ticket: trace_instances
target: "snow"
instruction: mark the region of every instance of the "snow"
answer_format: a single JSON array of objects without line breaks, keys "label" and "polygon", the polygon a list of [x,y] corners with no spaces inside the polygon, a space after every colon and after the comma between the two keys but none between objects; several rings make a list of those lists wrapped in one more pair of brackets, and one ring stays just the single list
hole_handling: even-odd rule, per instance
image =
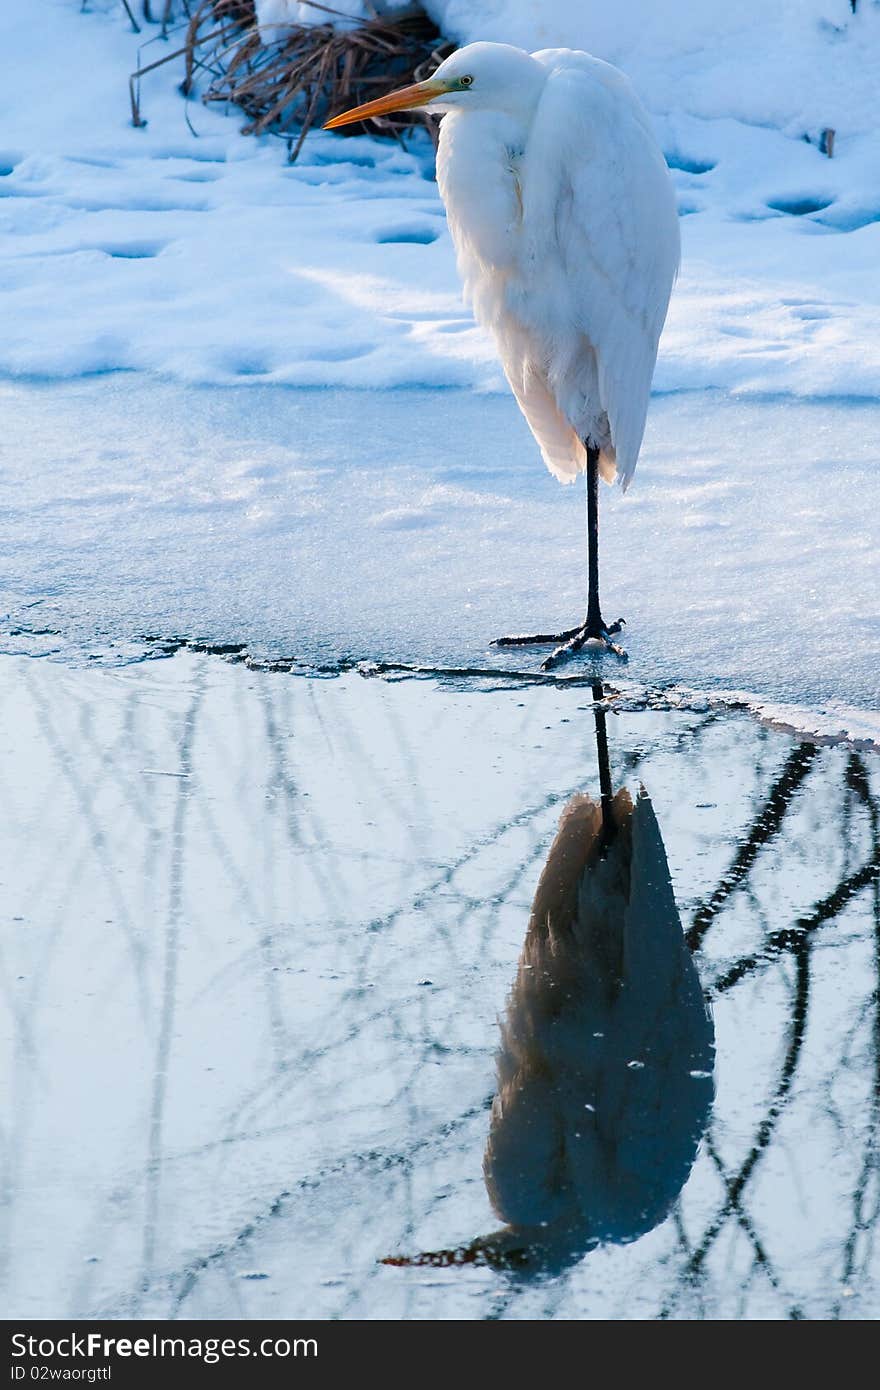
[{"label": "snow", "polygon": [[[835,698],[808,705],[789,705],[758,699],[748,692],[725,692],[716,697],[719,703],[744,706],[759,718],[775,728],[792,731],[817,743],[843,744],[874,751],[880,750],[880,711],[849,706]],[[680,693],[686,702],[690,697],[685,690]]]},{"label": "snow", "polygon": [[747,124],[781,129],[797,138],[834,126],[843,137],[876,133],[876,77],[880,46],[880,13],[874,0],[862,0],[854,16],[849,0],[740,0],[732,5],[726,0],[619,0],[612,6],[604,0],[439,0],[426,0],[425,6],[444,32],[462,44],[480,39],[511,43],[530,50],[558,46],[581,48],[624,69],[655,113],[685,113],[706,119],[730,117]]},{"label": "snow", "polygon": [[[844,139],[875,135],[877,68],[880,57],[880,13],[875,0],[860,0],[854,15],[851,0],[742,0],[734,6],[722,0],[604,0],[423,0],[423,5],[443,33],[460,44],[483,40],[510,43],[531,51],[547,47],[581,48],[626,70],[654,112],[686,114],[710,120],[728,117],[748,125],[777,128],[798,139],[806,133],[817,140],[823,129],[832,128]],[[257,0],[261,21],[325,22],[331,17],[298,0]],[[346,16],[361,17],[407,5],[405,0],[338,0],[332,7]]]},{"label": "snow", "polygon": [[282,42],[289,34],[292,26],[333,23],[337,27],[364,19],[388,15],[411,7],[410,0],[351,0],[335,0],[325,5],[318,0],[271,0],[255,0],[257,20],[264,43]]},{"label": "snow", "polygon": [[[409,153],[378,139],[313,133],[295,167],[286,167],[281,142],[240,137],[240,118],[181,99],[179,61],[142,78],[143,130],[129,122],[127,78],[139,60],[153,61],[172,47],[131,33],[122,7],[109,2],[82,15],[75,0],[41,0],[37,5],[0,13],[0,43],[13,56],[0,96],[0,215],[5,331],[0,348],[0,375],[69,378],[96,371],[141,370],[187,382],[374,387],[418,385],[506,392],[492,349],[464,309],[426,137],[412,139]],[[625,63],[656,118],[659,137],[672,163],[683,222],[683,268],[662,346],[655,386],[662,391],[716,388],[743,394],[880,395],[880,289],[875,269],[880,251],[880,147],[865,86],[880,59],[880,10],[866,5],[839,36],[819,26],[812,7],[773,6],[755,31],[754,6],[687,5],[660,47],[648,41],[669,18],[669,6],[630,6],[521,7],[461,7],[442,16],[461,37],[506,35],[526,42],[587,41],[567,25],[573,13],[589,15],[604,55],[612,14],[620,16],[620,45],[610,55]],[[677,43],[687,70],[704,75],[714,106],[687,87],[670,55]],[[830,123],[839,129],[832,160],[801,138]],[[833,53],[845,67],[846,81],[818,84],[812,75]],[[829,91],[848,108],[798,111],[793,94],[818,104]],[[33,67],[38,61],[44,88],[64,99],[33,101]],[[726,39],[706,59],[705,34],[717,20]],[[790,105],[775,112],[757,102],[785,97]],[[89,72],[89,83],[69,81],[73,70]]]}]

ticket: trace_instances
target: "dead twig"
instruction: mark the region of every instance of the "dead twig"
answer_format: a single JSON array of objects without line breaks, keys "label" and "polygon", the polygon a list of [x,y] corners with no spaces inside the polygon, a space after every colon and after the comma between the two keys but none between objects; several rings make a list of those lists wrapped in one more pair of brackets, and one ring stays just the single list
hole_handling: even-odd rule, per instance
[{"label": "dead twig", "polygon": [[[295,159],[310,128],[349,108],[430,74],[451,49],[428,18],[421,11],[409,12],[393,21],[375,18],[336,30],[330,22],[291,26],[273,43],[264,43],[257,28],[253,0],[203,0],[193,13],[186,35],[184,91],[192,91],[198,73],[208,78],[200,97],[205,104],[219,102],[236,104],[247,116],[244,134],[277,134],[288,139],[291,163]],[[373,128],[399,137],[402,131],[427,123],[420,112],[405,112],[372,123]],[[332,17],[337,13],[331,5],[314,2],[314,8]],[[364,127],[354,125],[349,133],[358,133]]]}]

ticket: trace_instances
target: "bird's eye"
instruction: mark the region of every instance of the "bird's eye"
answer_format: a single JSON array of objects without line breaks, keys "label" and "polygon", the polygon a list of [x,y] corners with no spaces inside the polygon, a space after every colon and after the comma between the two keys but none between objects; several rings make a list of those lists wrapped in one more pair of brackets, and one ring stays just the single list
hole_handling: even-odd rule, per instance
[{"label": "bird's eye", "polygon": [[473,82],[473,77],[469,75],[464,75],[460,77],[459,82],[460,87],[465,88],[470,87]]}]

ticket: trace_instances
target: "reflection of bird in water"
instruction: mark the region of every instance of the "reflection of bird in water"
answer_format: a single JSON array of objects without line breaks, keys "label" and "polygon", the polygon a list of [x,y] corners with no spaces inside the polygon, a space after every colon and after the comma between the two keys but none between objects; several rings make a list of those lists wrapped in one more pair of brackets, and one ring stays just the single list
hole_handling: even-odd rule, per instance
[{"label": "reflection of bird in water", "polygon": [[[676,908],[664,847],[650,800],[642,789],[634,803],[626,789],[611,797],[607,764],[600,761],[604,797],[574,796],[565,808],[536,892],[519,967],[508,1004],[497,1061],[499,1084],[484,1161],[484,1175],[491,1204],[506,1226],[459,1249],[388,1261],[406,1264],[488,1263],[513,1268],[560,1268],[600,1242],[628,1242],[649,1231],[667,1215],[686,1181],[707,1122],[712,1099],[713,1029]],[[600,755],[604,747],[604,715],[597,709]]]}]

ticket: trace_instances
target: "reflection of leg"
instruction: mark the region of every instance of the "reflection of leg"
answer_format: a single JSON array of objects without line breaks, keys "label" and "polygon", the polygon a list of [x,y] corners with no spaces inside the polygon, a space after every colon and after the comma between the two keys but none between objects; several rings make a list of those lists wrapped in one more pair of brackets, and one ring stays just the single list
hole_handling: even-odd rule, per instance
[{"label": "reflection of leg", "polygon": [[598,565],[598,509],[599,451],[588,444],[586,477],[587,495],[588,594],[587,616],[583,625],[558,634],[542,634],[531,636],[510,636],[497,639],[493,645],[505,646],[553,644],[557,647],[542,663],[541,670],[548,670],[577,652],[588,642],[595,644],[603,650],[612,652],[622,660],[627,660],[625,651],[610,639],[625,627],[624,619],[619,619],[608,627],[603,620],[599,600]]},{"label": "reflection of leg", "polygon": [[602,681],[595,681],[592,686],[596,735],[602,818],[602,838],[606,848],[613,837],[615,828],[612,809],[613,792],[608,744],[605,707],[602,703],[604,696]]}]

